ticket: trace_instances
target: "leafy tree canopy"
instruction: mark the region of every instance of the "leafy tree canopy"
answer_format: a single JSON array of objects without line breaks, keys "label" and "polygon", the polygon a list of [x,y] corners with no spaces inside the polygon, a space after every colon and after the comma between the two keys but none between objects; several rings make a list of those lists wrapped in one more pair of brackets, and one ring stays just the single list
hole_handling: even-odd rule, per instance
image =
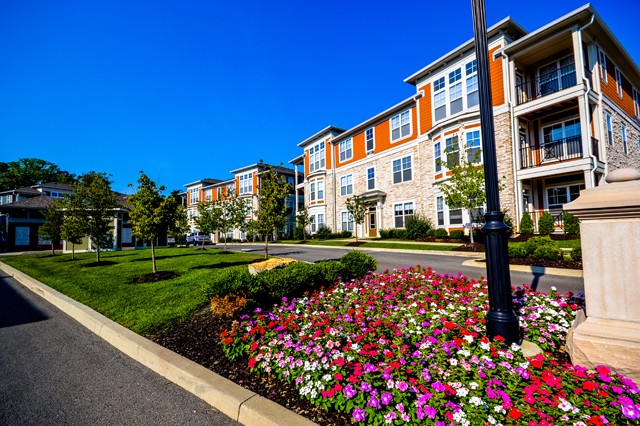
[{"label": "leafy tree canopy", "polygon": [[0,162],[0,191],[4,191],[51,182],[57,182],[61,183],[72,184],[76,182],[76,175],[69,172],[62,170],[56,164],[37,158],[22,158],[17,161],[5,162]]}]

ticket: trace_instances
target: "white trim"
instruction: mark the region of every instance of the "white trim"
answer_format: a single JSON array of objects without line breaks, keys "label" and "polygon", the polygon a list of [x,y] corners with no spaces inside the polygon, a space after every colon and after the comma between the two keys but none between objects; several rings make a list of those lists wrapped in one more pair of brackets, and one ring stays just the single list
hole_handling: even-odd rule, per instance
[{"label": "white trim", "polygon": [[[340,190],[339,192],[340,196],[349,196],[353,194],[354,194],[355,190],[354,185],[354,173],[352,172],[347,174],[346,174],[339,177],[339,179],[340,187],[339,185]],[[345,179],[349,177],[351,177],[351,191],[352,192],[343,194],[342,190],[343,186],[342,180],[343,178]],[[348,188],[348,183],[344,188]]]},{"label": "white trim", "polygon": [[[413,118],[412,109],[415,107],[411,107],[394,115],[389,118],[389,127],[390,143],[396,143],[404,139],[410,138],[413,134]],[[402,117],[406,112],[408,116],[409,133],[405,135],[402,135],[402,129],[404,125],[402,123]],[[394,127],[393,126],[393,121],[397,116],[399,125],[397,128],[399,131],[399,137],[394,139],[393,134]]]},{"label": "white trim", "polygon": [[[364,130],[365,148],[365,152],[368,154],[372,154],[375,150],[376,145],[375,142],[375,126],[372,126]],[[369,140],[367,137],[367,133],[368,133],[370,129],[371,133],[371,137],[372,135],[371,141],[373,142],[373,146],[370,150],[367,143]]]},{"label": "white trim", "polygon": [[[353,150],[354,152],[353,143],[353,137],[348,138],[338,142],[338,154],[339,152],[338,158],[341,163],[345,162],[353,158]],[[343,153],[345,154],[343,159]],[[344,150],[342,149],[344,145]]]},{"label": "white trim", "polygon": [[[377,182],[377,172],[375,164],[370,166],[366,167],[365,171],[366,175],[366,190],[368,191],[377,189],[378,186],[376,180]],[[369,180],[370,182],[369,175],[369,170],[370,170],[373,169],[373,188],[369,188]]]},{"label": "white trim", "polygon": [[[413,152],[399,157],[391,159],[391,185],[396,185],[408,182],[414,181],[415,169],[413,156]],[[403,173],[405,169],[403,168],[402,160],[409,157],[411,162],[411,179],[407,180],[404,180]],[[394,182],[394,175],[395,173],[393,163],[396,161],[400,161],[400,171],[402,179],[398,182]]]}]

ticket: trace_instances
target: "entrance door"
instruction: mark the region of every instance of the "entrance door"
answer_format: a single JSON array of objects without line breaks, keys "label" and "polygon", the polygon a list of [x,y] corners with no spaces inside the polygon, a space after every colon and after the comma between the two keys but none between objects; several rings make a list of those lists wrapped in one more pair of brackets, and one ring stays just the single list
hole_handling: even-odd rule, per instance
[{"label": "entrance door", "polygon": [[368,212],[368,221],[367,219],[368,227],[368,234],[370,238],[374,238],[378,236],[377,233],[376,210],[373,210]]}]

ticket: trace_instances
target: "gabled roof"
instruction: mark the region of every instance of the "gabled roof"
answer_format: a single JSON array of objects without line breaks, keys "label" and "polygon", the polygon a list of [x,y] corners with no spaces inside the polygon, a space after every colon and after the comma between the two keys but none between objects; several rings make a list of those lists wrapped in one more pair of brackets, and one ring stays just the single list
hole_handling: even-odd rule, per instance
[{"label": "gabled roof", "polygon": [[301,142],[296,146],[298,146],[302,147],[312,142],[313,142],[323,135],[329,133],[336,133],[340,134],[346,130],[332,126],[328,126],[323,129],[310,137]]},{"label": "gabled roof", "polygon": [[[404,79],[404,82],[417,86],[418,81],[444,65],[454,61],[467,51],[475,50],[475,40],[472,38],[444,55],[410,76]],[[528,33],[527,31],[509,16],[503,19],[494,25],[487,29],[487,40],[501,33],[508,33],[513,39],[517,39]]]},{"label": "gabled roof", "polygon": [[63,183],[53,182],[48,182],[48,183],[33,185],[32,184],[31,188],[40,188],[55,189],[69,191],[73,191],[73,187],[71,185]]},{"label": "gabled roof", "polygon": [[221,180],[217,179],[207,178],[205,178],[194,182],[183,185],[184,186],[189,187],[187,186],[192,186],[198,184],[207,185],[211,185],[222,182]]},{"label": "gabled roof", "polygon": [[1,209],[44,209],[46,208],[55,202],[54,199],[46,195],[41,194],[41,195],[34,197],[29,198],[12,203],[0,206]]},{"label": "gabled roof", "polygon": [[8,190],[0,192],[0,194],[14,194],[18,193],[19,194],[36,195],[36,196],[41,194],[41,192],[31,188],[32,187],[22,187],[24,188],[20,188]]},{"label": "gabled roof", "polygon": [[273,168],[276,172],[288,174],[294,174],[295,172],[294,170],[281,166],[276,166],[265,163],[257,163],[250,165],[234,170],[229,172],[235,174],[245,171],[249,170],[256,169],[260,172],[269,168]]}]

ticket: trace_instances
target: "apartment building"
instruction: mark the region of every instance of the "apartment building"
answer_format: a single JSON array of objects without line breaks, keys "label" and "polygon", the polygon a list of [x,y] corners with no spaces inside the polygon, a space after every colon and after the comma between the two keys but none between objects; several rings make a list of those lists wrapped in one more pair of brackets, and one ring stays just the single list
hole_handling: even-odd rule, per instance
[{"label": "apartment building", "polygon": [[[293,169],[271,165],[260,162],[230,171],[233,177],[227,180],[213,179],[208,178],[186,184],[186,204],[189,223],[192,232],[198,231],[196,220],[198,213],[198,204],[224,200],[231,196],[237,196],[246,202],[246,221],[254,219],[258,206],[258,199],[261,176],[263,172],[270,168],[274,169],[276,173],[284,178],[293,186],[297,175]],[[295,199],[293,195],[285,200],[292,213],[289,218],[286,228],[283,232],[292,233],[295,225],[295,212],[297,208]],[[225,237],[231,239],[246,240],[246,233],[236,228]],[[215,235],[213,241],[218,241],[220,236]]]},{"label": "apartment building", "polygon": [[[501,182],[500,205],[517,223],[523,214],[531,214],[535,221],[546,210],[556,216],[558,228],[562,227],[562,206],[576,198],[580,190],[598,185],[607,171],[639,164],[640,157],[639,94],[640,70],[591,6],[586,5],[530,33],[511,18],[506,18],[488,29],[488,47],[498,172]],[[416,87],[416,94],[348,130],[330,126],[298,144],[305,152],[290,163],[303,167],[304,180],[297,188],[306,194],[305,201],[313,220],[309,230],[314,233],[321,224],[336,230],[354,230],[360,236],[377,236],[379,229],[403,228],[407,218],[418,212],[431,219],[435,226],[453,230],[481,220],[483,205],[470,218],[467,212],[449,208],[438,188],[452,174],[447,166],[467,160],[481,164],[482,136],[480,128],[477,65],[473,40],[469,40],[403,80]],[[346,199],[354,195],[364,196],[370,205],[365,224],[356,230],[345,205]]]}]

